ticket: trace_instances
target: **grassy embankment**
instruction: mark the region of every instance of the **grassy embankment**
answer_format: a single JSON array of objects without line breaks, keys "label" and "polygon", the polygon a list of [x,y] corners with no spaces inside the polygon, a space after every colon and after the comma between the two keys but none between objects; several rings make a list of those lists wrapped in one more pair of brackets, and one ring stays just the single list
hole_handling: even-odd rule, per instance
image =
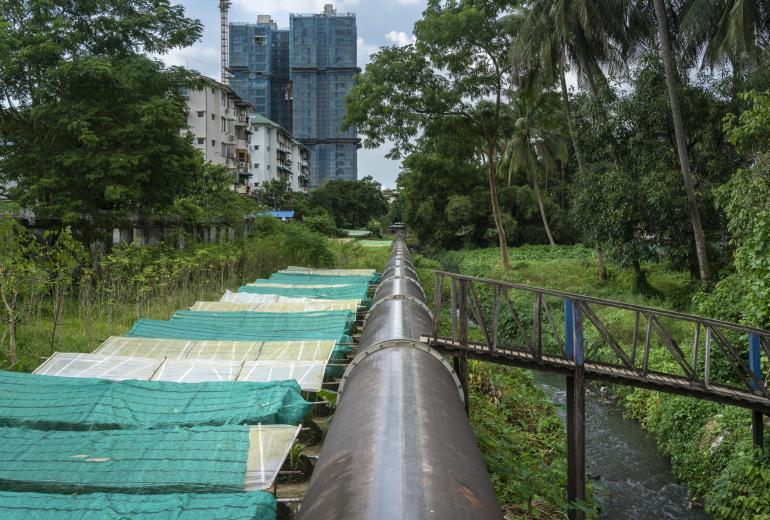
[{"label": "grassy embankment", "polygon": [[[719,519],[770,518],[770,467],[765,459],[752,451],[749,412],[739,408],[644,390],[616,387],[614,390],[628,417],[636,420],[653,435],[661,452],[671,459],[674,476],[688,486],[696,500],[703,503],[710,514]],[[498,249],[446,252],[440,259],[445,268],[475,275],[687,312],[698,312],[692,303],[698,289],[687,273],[672,271],[661,265],[646,265],[650,283],[656,294],[655,298],[632,293],[633,271],[609,265],[609,278],[603,286],[598,283],[593,251],[580,247],[564,247],[528,246],[511,249],[511,269],[507,273],[501,268]],[[598,313],[613,334],[629,343],[633,328],[633,313],[605,308]],[[678,370],[661,344],[654,341],[650,362],[650,367],[671,371]],[[693,337],[693,328],[665,321],[689,358]],[[586,328],[586,347],[602,349],[603,343],[591,326]],[[531,299],[521,297],[517,306],[531,321]],[[728,365],[716,354],[716,371],[728,375]],[[557,323],[562,319],[558,303],[553,299],[552,306]],[[556,343],[551,338],[545,342],[553,349]]]}]

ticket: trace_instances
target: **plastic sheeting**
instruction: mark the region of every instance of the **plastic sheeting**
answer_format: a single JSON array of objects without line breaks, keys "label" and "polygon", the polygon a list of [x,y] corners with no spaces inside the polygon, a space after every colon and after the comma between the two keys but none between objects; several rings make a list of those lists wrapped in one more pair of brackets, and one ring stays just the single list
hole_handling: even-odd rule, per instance
[{"label": "plastic sheeting", "polygon": [[57,352],[46,360],[43,364],[34,371],[35,374],[84,378],[95,378],[115,380],[150,380],[159,367],[163,360],[150,358],[122,356],[107,356],[83,353],[61,353]]},{"label": "plastic sheeting", "polygon": [[344,310],[355,312],[358,307],[358,301],[354,300],[342,300],[336,301],[332,300],[314,301],[312,300],[307,303],[259,303],[255,304],[247,303],[214,302],[204,301],[198,301],[189,310],[198,311],[221,312],[259,312],[282,313],[314,312],[343,311]]},{"label": "plastic sheeting", "polygon": [[131,358],[98,354],[72,353],[56,353],[35,371],[36,374],[78,378],[83,377],[119,380],[130,379],[120,372],[120,367],[132,365],[125,360],[138,360],[145,361],[155,369],[141,378],[133,377],[129,378],[156,381],[170,381],[180,383],[196,383],[206,381],[230,381],[269,382],[291,380],[296,380],[304,391],[317,391],[321,389],[326,366],[326,362],[310,361],[281,361],[277,360],[253,361],[234,361],[218,359],[174,359],[152,358]]},{"label": "plastic sheeting", "polygon": [[80,495],[0,491],[0,518],[8,520],[60,520],[64,518],[82,520],[161,520],[208,520],[215,518],[222,520],[274,520],[276,513],[276,499],[272,494],[265,492],[201,494],[166,494],[156,495],[113,493],[92,493]]},{"label": "plastic sheeting", "polygon": [[[328,340],[307,340],[276,342],[207,341],[193,341],[150,338],[111,337],[92,353],[96,354],[122,356],[140,356],[173,359],[212,359],[238,361],[251,360],[314,361],[321,362],[328,361],[335,347],[335,342]],[[179,349],[179,345],[184,345],[183,349]]]},{"label": "plastic sheeting", "polygon": [[187,493],[191,492],[222,493],[265,489],[271,485],[299,430],[293,426],[220,426],[149,430],[59,431],[44,431],[19,428],[0,428],[0,486],[3,490],[66,493],[115,492],[163,493]]},{"label": "plastic sheeting", "polygon": [[59,377],[0,371],[0,427],[24,427],[35,429],[86,430],[182,427],[199,425],[274,424],[298,425],[311,407],[302,397],[300,385],[295,380],[286,380],[269,383],[255,382],[236,384],[209,382],[194,384],[181,384],[158,381],[113,381],[105,379]]},{"label": "plastic sheeting", "polygon": [[360,306],[360,300],[353,299],[349,300],[334,300],[299,297],[295,298],[273,294],[255,294],[234,292],[227,290],[220,300],[220,302],[241,303],[259,304],[264,303],[326,303],[330,302],[337,303],[350,303],[355,302]]}]

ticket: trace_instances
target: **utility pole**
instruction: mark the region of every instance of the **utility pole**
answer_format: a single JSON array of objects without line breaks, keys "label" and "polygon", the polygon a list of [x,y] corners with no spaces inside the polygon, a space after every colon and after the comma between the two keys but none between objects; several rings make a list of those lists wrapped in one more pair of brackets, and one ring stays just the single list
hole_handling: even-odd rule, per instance
[{"label": "utility pole", "polygon": [[232,3],[228,0],[219,0],[219,4],[221,28],[220,27],[221,37],[221,55],[220,59],[221,63],[221,82],[226,85],[228,82],[228,68],[229,46],[229,37],[228,14],[229,8]]}]

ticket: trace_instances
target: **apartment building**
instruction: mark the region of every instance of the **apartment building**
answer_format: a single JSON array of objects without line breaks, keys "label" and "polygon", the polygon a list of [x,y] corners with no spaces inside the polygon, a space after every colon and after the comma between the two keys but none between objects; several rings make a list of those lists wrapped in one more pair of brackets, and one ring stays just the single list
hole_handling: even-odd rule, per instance
[{"label": "apartment building", "polygon": [[245,100],[252,104],[256,111],[291,132],[292,128],[291,111],[292,97],[289,73],[289,30],[280,29],[269,15],[258,15],[256,23],[230,23],[229,28],[229,84]]},{"label": "apartment building", "polygon": [[249,185],[252,190],[257,188],[267,181],[281,179],[289,183],[292,190],[306,192],[310,184],[310,160],[311,154],[307,146],[294,139],[286,129],[262,115],[256,114],[250,117],[250,155],[251,159]]},{"label": "apartment building", "polygon": [[357,150],[361,146],[355,129],[341,130],[345,112],[345,98],[354,84],[354,75],[360,71],[357,65],[357,31],[355,14],[337,12],[331,4],[326,4],[322,13],[291,14],[289,29],[278,28],[269,15],[260,15],[255,23],[229,23],[229,83],[242,98],[255,106],[257,112],[277,123],[309,148],[311,156],[310,187],[318,187],[328,180],[355,180],[357,176]]},{"label": "apartment building", "polygon": [[230,168],[233,172],[236,187],[246,187],[250,176],[249,167],[251,162],[249,146],[249,118],[253,111],[253,107],[238,96],[233,89],[210,78],[203,78],[205,86],[202,90],[186,89],[182,94],[186,98],[188,110],[188,126],[193,136],[193,143],[203,154],[207,161]]}]

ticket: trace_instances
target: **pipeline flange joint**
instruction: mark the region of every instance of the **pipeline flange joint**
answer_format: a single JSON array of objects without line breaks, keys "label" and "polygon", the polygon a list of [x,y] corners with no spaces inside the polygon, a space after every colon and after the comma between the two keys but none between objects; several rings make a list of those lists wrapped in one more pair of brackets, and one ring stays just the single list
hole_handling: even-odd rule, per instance
[{"label": "pipeline flange joint", "polygon": [[[383,282],[386,282],[392,279],[400,279],[409,280],[415,283],[419,289],[425,299],[428,300],[424,290],[421,285],[419,281],[414,278],[409,276],[399,275],[391,275],[381,281],[377,288],[379,291],[379,287],[383,285]],[[377,295],[377,291],[375,291],[374,295],[375,299]]]},{"label": "pipeline flange joint", "polygon": [[364,361],[368,357],[382,350],[389,348],[406,347],[418,349],[438,360],[447,370],[451,375],[458,392],[461,402],[465,403],[463,388],[457,375],[452,367],[440,353],[421,342],[403,339],[393,339],[384,341],[371,345],[358,353],[348,366],[341,379],[338,390],[338,402],[342,399],[344,391],[344,387],[357,365]]},{"label": "pipeline flange joint", "polygon": [[374,302],[367,312],[362,325],[362,329],[366,327],[366,324],[371,313],[382,304],[390,300],[409,300],[417,304],[427,311],[432,320],[433,316],[431,309],[422,301],[410,295],[395,294],[386,296]]}]

